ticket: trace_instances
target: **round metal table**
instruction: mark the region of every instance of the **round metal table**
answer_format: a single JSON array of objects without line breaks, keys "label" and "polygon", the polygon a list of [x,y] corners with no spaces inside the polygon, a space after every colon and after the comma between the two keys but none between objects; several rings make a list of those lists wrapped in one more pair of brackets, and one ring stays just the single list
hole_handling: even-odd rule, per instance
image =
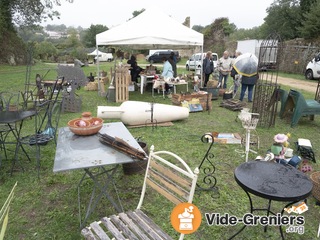
[{"label": "round metal table", "polygon": [[[267,214],[275,214],[270,210],[272,201],[291,202],[285,206],[281,212],[281,216],[283,214],[284,208],[307,198],[311,193],[313,185],[308,176],[302,172],[290,166],[277,163],[260,161],[250,161],[241,164],[235,169],[234,176],[236,181],[239,185],[246,193],[250,202],[250,212],[252,213],[256,210],[265,210]],[[268,207],[264,209],[259,208],[259,209],[254,208],[250,194],[252,194],[268,200]],[[237,233],[230,238],[231,239],[241,232],[246,226],[245,224]],[[279,226],[282,239],[284,238],[281,226]],[[265,230],[266,232],[266,225]]]}]

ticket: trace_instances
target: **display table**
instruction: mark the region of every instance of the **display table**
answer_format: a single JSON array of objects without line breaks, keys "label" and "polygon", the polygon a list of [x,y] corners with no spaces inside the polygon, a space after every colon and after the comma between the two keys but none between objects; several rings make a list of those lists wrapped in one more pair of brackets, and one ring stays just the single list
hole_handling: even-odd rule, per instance
[{"label": "display table", "polygon": [[[120,199],[116,201],[110,193],[111,189],[117,191],[113,178],[114,174],[120,165],[124,163],[131,163],[137,161],[128,156],[100,142],[98,135],[84,136],[79,136],[72,133],[67,126],[59,129],[58,140],[53,170],[55,173],[64,171],[77,170],[83,170],[84,173],[78,185],[78,200],[79,208],[80,228],[82,228],[90,215],[92,213],[102,197],[105,196],[110,202],[115,209],[119,212],[123,211]],[[131,146],[140,150],[140,151],[144,151],[122,122],[106,123],[99,132],[103,134],[103,132],[113,137],[121,138]],[[90,200],[87,207],[85,216],[82,218],[81,209],[81,199],[80,195],[81,185],[85,180],[89,180],[93,182],[93,187]]]},{"label": "display table", "polygon": [[[264,210],[269,217],[269,214],[274,214],[271,210],[271,202],[273,201],[290,202],[282,209],[281,214],[282,215],[285,208],[308,197],[311,193],[313,185],[308,176],[293,167],[271,162],[257,161],[249,161],[242,164],[235,169],[234,176],[237,183],[246,193],[249,199],[250,205],[250,213],[252,213],[256,210]],[[268,200],[268,207],[264,209],[259,208],[254,208],[250,194],[252,194]],[[246,226],[245,224],[237,233],[230,238],[231,239],[240,233]],[[282,239],[284,239],[282,229],[280,224],[279,228]],[[267,230],[267,226],[265,226],[265,231]]]}]

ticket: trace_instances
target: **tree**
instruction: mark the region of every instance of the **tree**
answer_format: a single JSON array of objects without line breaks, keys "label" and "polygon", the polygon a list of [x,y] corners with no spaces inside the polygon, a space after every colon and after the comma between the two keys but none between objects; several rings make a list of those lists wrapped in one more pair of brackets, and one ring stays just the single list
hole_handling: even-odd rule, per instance
[{"label": "tree", "polygon": [[226,47],[225,44],[228,36],[236,30],[236,26],[232,23],[230,24],[228,18],[218,18],[211,24],[205,27],[203,31],[204,37],[204,49],[207,51],[206,49],[211,49],[209,50],[219,53],[217,54],[222,54]]},{"label": "tree", "polygon": [[47,36],[48,38],[48,34],[44,31],[43,27],[39,26],[37,27],[18,27],[17,30],[18,34],[22,39],[25,42],[35,42],[33,41],[39,42],[44,41]]},{"label": "tree", "polygon": [[188,17],[190,16],[186,17],[185,22],[184,20],[183,25],[188,27],[189,29],[190,27],[190,17]]},{"label": "tree", "polygon": [[265,22],[263,29],[265,37],[270,34],[275,32],[280,35],[282,39],[293,39],[299,37],[298,33],[297,28],[301,26],[301,21],[302,17],[300,5],[300,1],[296,0],[275,0],[267,10],[268,15],[264,18]]},{"label": "tree", "polygon": [[[25,54],[25,50],[22,42],[20,38],[19,38],[15,29],[15,25],[22,27],[34,26],[45,20],[49,18],[52,19],[59,16],[58,12],[53,10],[53,5],[59,5],[61,0],[0,0],[0,44],[3,49],[6,49],[5,53],[0,55],[1,60],[10,58],[23,59],[23,55]],[[71,2],[74,0],[66,0],[65,1]]]},{"label": "tree", "polygon": [[103,25],[97,24],[99,25],[91,25],[86,31],[85,29],[85,33],[83,37],[82,42],[86,47],[95,47],[96,45],[96,35],[109,29],[107,27]]},{"label": "tree", "polygon": [[76,49],[78,47],[82,46],[82,42],[81,44],[79,37],[80,38],[78,33],[75,28],[74,30],[73,28],[73,30],[69,29],[68,35],[67,38],[64,43],[66,48],[71,48]]},{"label": "tree", "polygon": [[[132,13],[133,17],[131,19],[137,16],[146,10],[143,8],[142,9],[138,11],[139,10],[136,10]],[[130,19],[129,18],[129,20],[130,20]]]},{"label": "tree", "polygon": [[310,10],[310,11],[304,14],[304,19],[302,22],[302,26],[298,28],[299,32],[300,32],[302,37],[309,39],[316,38],[319,36],[320,22],[320,1],[317,1]]},{"label": "tree", "polygon": [[234,31],[230,36],[229,40],[235,41],[249,39],[264,39],[266,36],[263,35],[261,31],[261,25],[260,27],[256,27],[249,29],[245,29],[241,28]]},{"label": "tree", "polygon": [[319,1],[315,0],[300,0],[300,5],[302,13],[303,14],[309,12],[309,11],[311,7],[312,6]]},{"label": "tree", "polygon": [[45,41],[38,43],[35,44],[35,51],[34,55],[35,57],[43,60],[47,60],[48,58],[53,57],[57,55],[58,51],[54,45],[50,42]]},{"label": "tree", "polygon": [[194,30],[200,33],[202,33],[204,29],[204,27],[200,25],[195,25],[191,28]]}]

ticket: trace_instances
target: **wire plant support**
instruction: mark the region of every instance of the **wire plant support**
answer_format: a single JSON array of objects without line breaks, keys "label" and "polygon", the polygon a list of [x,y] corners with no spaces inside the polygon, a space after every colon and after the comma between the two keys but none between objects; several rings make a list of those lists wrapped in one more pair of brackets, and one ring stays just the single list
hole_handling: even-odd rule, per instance
[{"label": "wire plant support", "polygon": [[243,110],[242,110],[238,117],[241,120],[243,128],[246,130],[245,150],[246,156],[246,161],[247,163],[248,159],[249,152],[252,152],[256,154],[258,153],[250,149],[250,138],[251,130],[255,130],[257,126],[259,119],[260,114],[256,113],[251,113],[247,111]]}]

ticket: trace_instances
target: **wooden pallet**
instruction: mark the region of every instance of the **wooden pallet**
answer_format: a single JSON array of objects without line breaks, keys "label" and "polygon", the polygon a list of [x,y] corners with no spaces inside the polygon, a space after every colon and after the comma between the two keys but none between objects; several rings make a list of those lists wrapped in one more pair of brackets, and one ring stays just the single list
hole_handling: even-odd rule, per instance
[{"label": "wooden pallet", "polygon": [[131,81],[131,77],[130,75],[128,66],[121,66],[117,68],[116,67],[115,78],[115,82],[116,102],[123,102],[129,100],[129,85]]}]

